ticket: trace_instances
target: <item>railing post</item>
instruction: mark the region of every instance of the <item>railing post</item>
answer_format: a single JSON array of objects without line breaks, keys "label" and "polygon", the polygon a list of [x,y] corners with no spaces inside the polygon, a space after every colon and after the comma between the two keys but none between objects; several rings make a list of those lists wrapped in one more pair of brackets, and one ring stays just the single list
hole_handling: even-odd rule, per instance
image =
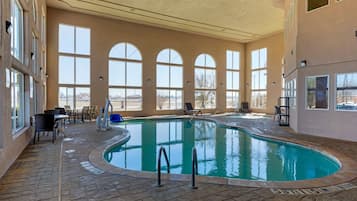
[{"label": "railing post", "polygon": [[193,147],[192,152],[192,183],[191,188],[193,189],[197,189],[195,177],[198,173],[198,168],[197,155],[197,151],[195,147]]},{"label": "railing post", "polygon": [[161,187],[162,186],[161,181],[161,156],[163,152],[164,156],[167,166],[167,172],[169,175],[170,171],[170,166],[168,158],[166,151],[164,147],[161,147],[159,151],[158,161],[157,174],[157,187]]}]

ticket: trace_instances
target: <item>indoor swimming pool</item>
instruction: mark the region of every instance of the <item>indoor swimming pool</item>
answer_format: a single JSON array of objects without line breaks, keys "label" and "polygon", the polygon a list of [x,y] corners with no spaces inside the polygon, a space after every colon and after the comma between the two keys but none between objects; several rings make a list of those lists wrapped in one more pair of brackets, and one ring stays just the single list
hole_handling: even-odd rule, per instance
[{"label": "indoor swimming pool", "polygon": [[[155,172],[157,168],[157,158],[160,147],[164,147],[167,152],[170,164],[170,172],[176,174],[191,174],[192,156],[192,149],[194,146],[197,150],[198,166],[198,175],[265,181],[291,181],[304,180],[324,177],[336,173],[340,168],[340,163],[331,157],[314,150],[295,144],[258,137],[252,135],[246,131],[239,129],[230,127],[206,120],[174,119],[165,119],[151,120],[145,119],[143,120],[130,120],[114,126],[127,129],[130,134],[130,139],[124,144],[115,146],[105,152],[104,156],[105,160],[114,166],[127,169],[139,171],[148,171]],[[165,164],[162,158],[162,170],[165,170]]]}]

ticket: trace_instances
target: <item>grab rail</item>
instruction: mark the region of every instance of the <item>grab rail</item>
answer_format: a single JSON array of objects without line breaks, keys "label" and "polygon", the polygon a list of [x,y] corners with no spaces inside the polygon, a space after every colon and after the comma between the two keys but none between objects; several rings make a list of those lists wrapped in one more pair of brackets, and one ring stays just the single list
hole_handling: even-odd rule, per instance
[{"label": "grab rail", "polygon": [[157,172],[157,187],[161,187],[162,186],[161,181],[161,156],[163,152],[166,161],[167,167],[167,171],[168,175],[170,172],[170,166],[168,158],[166,151],[164,147],[161,147],[159,151],[158,163]]},{"label": "grab rail", "polygon": [[193,147],[192,152],[192,184],[191,188],[193,189],[197,189],[196,183],[195,176],[198,175],[198,168],[197,155],[197,151],[195,147]]}]

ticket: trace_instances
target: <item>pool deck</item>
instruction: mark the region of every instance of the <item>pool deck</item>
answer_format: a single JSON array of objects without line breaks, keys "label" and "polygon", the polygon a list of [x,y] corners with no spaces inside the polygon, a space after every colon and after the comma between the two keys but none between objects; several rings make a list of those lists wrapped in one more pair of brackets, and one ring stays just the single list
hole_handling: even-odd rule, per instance
[{"label": "pool deck", "polygon": [[[287,200],[291,201],[300,200],[306,201],[311,200],[357,200],[357,167],[350,169],[357,161],[357,143],[310,136],[293,133],[289,128],[279,127],[271,118],[253,119],[230,118],[225,116],[215,116],[213,117],[203,117],[233,126],[237,126],[245,128],[257,128],[256,133],[305,145],[336,156],[343,164],[347,161],[347,172],[325,183],[323,189],[320,182],[315,180],[306,182],[310,185],[297,189],[289,186],[253,187],[238,182],[238,186],[225,184],[226,181],[220,182],[224,184],[207,183],[201,180],[198,183],[198,189],[194,190],[190,189],[190,182],[175,176],[171,179],[163,179],[164,186],[160,188],[156,187],[156,179],[149,174],[145,179],[136,172],[127,173],[118,169],[114,172],[102,167],[95,152],[101,153],[102,146],[109,146],[125,137],[126,133],[114,129],[104,132],[97,132],[94,123],[88,123],[71,125],[65,129],[66,138],[59,137],[53,145],[49,138],[42,137],[40,143],[28,146],[7,172],[0,180],[0,200],[129,200],[268,200]],[[259,186],[260,182],[252,182]]]}]

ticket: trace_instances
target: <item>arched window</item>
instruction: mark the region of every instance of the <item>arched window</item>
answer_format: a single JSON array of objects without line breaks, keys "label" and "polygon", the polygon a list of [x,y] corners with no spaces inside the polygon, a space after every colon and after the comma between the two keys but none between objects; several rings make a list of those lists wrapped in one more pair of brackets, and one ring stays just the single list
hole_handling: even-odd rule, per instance
[{"label": "arched window", "polygon": [[216,108],[216,69],[215,71],[216,65],[215,60],[210,55],[206,54],[200,54],[196,59],[194,67],[195,69],[195,109],[212,109]]},{"label": "arched window", "polygon": [[182,91],[183,85],[183,62],[181,57],[179,53],[172,49],[164,49],[158,54],[157,59],[156,84],[157,86],[157,101],[156,110],[175,110],[182,109],[183,105],[183,89]]},{"label": "arched window", "polygon": [[120,43],[113,46],[109,54],[109,74],[108,79],[109,83],[109,98],[111,101],[115,111],[142,111],[142,59],[140,51],[133,45],[129,43]]}]

